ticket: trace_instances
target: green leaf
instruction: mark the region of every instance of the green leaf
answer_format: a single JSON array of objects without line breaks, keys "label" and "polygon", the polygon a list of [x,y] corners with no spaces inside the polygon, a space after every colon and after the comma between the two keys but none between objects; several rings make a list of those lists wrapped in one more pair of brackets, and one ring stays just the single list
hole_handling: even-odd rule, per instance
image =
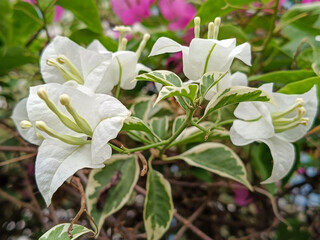
[{"label": "green leaf", "polygon": [[38,14],[34,7],[30,4],[26,2],[18,2],[14,5],[13,9],[14,11],[13,13],[12,38],[10,41],[10,46],[18,46],[25,45],[28,41],[38,30],[42,28],[44,22],[40,19]]},{"label": "green leaf", "polygon": [[[91,215],[97,224],[99,230],[100,230],[106,218],[123,207],[129,199],[134,187],[136,184],[139,177],[139,167],[138,160],[136,155],[113,155],[110,159],[105,162],[106,166],[101,169],[95,169],[90,173],[86,190],[87,207],[90,215]],[[109,186],[110,188],[106,189],[106,194],[104,202],[100,191],[110,183],[115,174],[120,174],[118,181],[115,185]],[[100,201],[98,202],[99,192],[100,194]]]},{"label": "green leaf", "polygon": [[65,0],[58,0],[56,4],[61,6],[66,9],[71,11],[74,15],[86,24],[88,28],[94,32],[98,33],[102,33],[103,30],[100,22],[100,18],[98,9],[96,4],[94,0],[79,0],[75,1]]},{"label": "green leaf", "polygon": [[[228,0],[227,2],[224,0],[207,0],[200,8],[197,13],[196,15],[200,17],[201,18],[201,22],[202,24],[207,23],[214,20],[217,17],[222,17],[228,14],[234,10],[240,7],[248,4],[252,2],[254,2],[254,0],[240,0],[242,1],[236,0]],[[235,8],[232,7],[234,6]]]},{"label": "green leaf", "polygon": [[235,38],[237,39],[237,43],[240,44],[248,41],[248,37],[247,36],[243,31],[241,27],[231,24],[225,24],[219,27],[219,39],[224,39]]},{"label": "green leaf", "polygon": [[1,0],[0,3],[0,46],[1,47],[4,45],[6,45],[9,39],[11,30],[12,14],[12,8],[10,2],[7,0]]},{"label": "green leaf", "polygon": [[221,74],[213,72],[210,72],[203,75],[200,80],[200,95],[204,98],[205,96],[213,86],[214,86],[228,73],[226,72]]},{"label": "green leaf", "polygon": [[126,119],[123,126],[122,130],[125,131],[129,131],[136,130],[134,131],[144,132],[156,137],[157,136],[142,120],[138,118],[132,116],[128,118],[126,118]]},{"label": "green leaf", "polygon": [[81,225],[75,224],[74,224],[71,232],[73,236],[72,238],[69,238],[68,233],[69,232],[67,232],[70,225],[70,223],[62,223],[64,224],[59,224],[55,226],[49,230],[43,235],[38,239],[41,240],[58,240],[56,239],[63,240],[74,240],[83,235],[87,233],[93,233],[93,231]]},{"label": "green leaf", "polygon": [[97,33],[92,31],[89,29],[79,29],[81,30],[77,30],[71,34],[70,39],[78,43],[78,44],[82,44],[89,45],[92,41],[96,39],[100,41],[104,46],[107,50],[114,52],[118,49],[117,48],[118,43],[114,40],[102,34]]},{"label": "green leaf", "polygon": [[314,77],[315,75],[316,74],[312,71],[306,70],[292,70],[288,71],[280,71],[272,72],[265,74],[261,75],[257,75],[249,77],[249,81],[253,81],[257,80],[258,81],[267,82],[282,83],[286,84],[305,79],[305,78]]},{"label": "green leaf", "polygon": [[309,78],[288,84],[279,90],[278,92],[282,93],[291,94],[300,94],[304,93],[308,91],[316,84],[317,85],[318,97],[320,101],[320,77],[311,77]]},{"label": "green leaf", "polygon": [[153,99],[151,98],[139,98],[136,103],[131,106],[131,109],[130,109],[133,115],[134,116],[144,121],[145,122],[147,122],[149,116],[149,112],[151,107],[151,104]]},{"label": "green leaf", "polygon": [[167,135],[169,125],[169,121],[168,117],[164,117],[162,118],[152,118],[150,124],[152,127],[154,133],[161,139],[165,139]]},{"label": "green leaf", "polygon": [[275,104],[275,101],[273,97],[268,93],[260,89],[247,87],[237,86],[233,86],[231,87],[226,89],[218,92],[214,96],[210,101],[207,106],[205,110],[204,116],[222,107],[232,104],[234,104],[247,101],[268,101],[271,103]]},{"label": "green leaf", "polygon": [[174,211],[171,192],[171,188],[169,182],[164,178],[162,174],[156,171],[149,167],[146,190],[146,196],[143,215],[144,219],[144,223],[147,235],[148,240],[159,240],[169,227],[173,216],[173,211]]},{"label": "green leaf", "polygon": [[245,167],[241,160],[231,149],[224,145],[219,143],[212,143],[204,143],[197,146],[187,151],[180,155],[173,157],[176,159],[182,159],[188,163],[189,165],[205,169],[208,171],[215,173],[223,177],[229,178],[241,183],[247,187],[252,191],[252,187],[247,179],[247,175]]},{"label": "green leaf", "polygon": [[188,85],[180,87],[170,86],[164,86],[159,93],[158,98],[157,98],[155,103],[153,104],[157,104],[160,101],[167,98],[174,96],[179,97],[186,97],[190,99],[193,102],[195,98],[197,95],[198,89],[198,85],[196,84],[188,84]]},{"label": "green leaf", "polygon": [[175,118],[172,128],[173,133],[175,133],[182,125],[186,118],[186,116],[184,115],[180,116],[179,116]]},{"label": "green leaf", "polygon": [[19,47],[11,47],[13,48],[8,48],[3,56],[0,55],[0,75],[2,75],[15,68],[28,63],[37,63],[38,61],[38,57],[34,56],[29,50]]},{"label": "green leaf", "polygon": [[137,76],[133,81],[151,81],[157,83],[159,83],[165,86],[172,86],[181,87],[182,85],[182,80],[174,73],[169,71],[163,70],[158,70],[160,71],[155,71],[147,73],[142,74]]}]

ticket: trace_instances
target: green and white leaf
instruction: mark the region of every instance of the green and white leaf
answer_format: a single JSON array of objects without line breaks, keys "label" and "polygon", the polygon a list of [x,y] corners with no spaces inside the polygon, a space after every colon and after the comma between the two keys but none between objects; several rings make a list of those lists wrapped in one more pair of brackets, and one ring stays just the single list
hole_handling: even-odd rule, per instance
[{"label": "green and white leaf", "polygon": [[204,97],[212,87],[216,85],[228,72],[223,73],[213,72],[209,72],[205,74],[204,74],[200,80],[200,94],[204,99]]},{"label": "green and white leaf", "polygon": [[194,84],[189,84],[181,87],[169,86],[164,86],[159,93],[158,97],[156,100],[155,104],[162,100],[173,96],[178,97],[186,97],[192,101],[192,103],[197,95],[198,87],[198,85]]},{"label": "green and white leaf", "polygon": [[172,128],[173,134],[181,127],[186,118],[186,116],[184,115],[180,116],[179,116],[174,120]]},{"label": "green and white leaf", "polygon": [[143,215],[144,219],[144,223],[147,235],[147,240],[156,240],[160,239],[169,227],[173,216],[174,209],[172,200],[171,189],[169,182],[164,178],[162,174],[156,171],[149,167],[146,190],[146,196]]},{"label": "green and white leaf", "polygon": [[244,185],[252,191],[252,187],[247,179],[247,175],[245,167],[240,158],[229,148],[223,144],[210,142],[201,144],[187,151],[180,155],[173,157],[176,159],[182,159],[190,165],[193,166],[205,169],[209,171],[224,177],[232,179]]},{"label": "green and white leaf", "polygon": [[249,101],[268,101],[271,103],[276,105],[274,98],[268,93],[260,89],[240,86],[233,86],[231,87],[218,92],[219,93],[215,94],[206,107],[204,116],[216,110],[225,106],[242,102]]},{"label": "green and white leaf", "polygon": [[182,81],[179,77],[179,76],[172,72],[164,70],[158,70],[160,71],[155,71],[147,73],[142,74],[137,76],[133,81],[151,81],[157,83],[159,83],[165,86],[174,86],[181,87],[182,85]]},{"label": "green and white leaf", "polygon": [[164,117],[160,118],[152,118],[150,122],[151,128],[152,126],[153,131],[160,139],[164,139],[166,138],[169,126],[169,121],[168,117]]},{"label": "green and white leaf", "polygon": [[[119,155],[113,155],[110,159],[105,162],[106,166],[101,169],[95,169],[90,173],[86,190],[87,207],[90,215],[91,215],[97,224],[99,231],[100,231],[105,219],[109,216],[123,207],[128,201],[133,190],[133,189],[137,182],[139,177],[139,167],[138,160],[136,155]],[[97,209],[97,203],[99,194],[102,188],[106,186],[110,182],[111,178],[115,173],[116,171],[120,171],[122,175],[120,181],[116,185],[111,187],[108,191],[106,199],[102,210]]]},{"label": "green and white leaf", "polygon": [[151,107],[151,98],[139,98],[136,103],[133,104],[130,109],[133,115],[134,116],[144,121],[147,121],[148,119],[148,114]]},{"label": "green and white leaf", "polygon": [[72,238],[69,238],[68,233],[68,229],[70,225],[70,223],[62,223],[64,224],[59,224],[55,226],[49,230],[43,235],[38,239],[41,240],[74,240],[83,235],[87,233],[94,233],[93,231],[81,225],[74,224],[71,232],[73,236]]},{"label": "green and white leaf", "polygon": [[135,130],[135,131],[144,132],[148,134],[150,134],[155,137],[157,137],[157,136],[141,119],[131,116],[132,117],[128,117],[125,121],[122,130],[126,131],[130,131]]}]

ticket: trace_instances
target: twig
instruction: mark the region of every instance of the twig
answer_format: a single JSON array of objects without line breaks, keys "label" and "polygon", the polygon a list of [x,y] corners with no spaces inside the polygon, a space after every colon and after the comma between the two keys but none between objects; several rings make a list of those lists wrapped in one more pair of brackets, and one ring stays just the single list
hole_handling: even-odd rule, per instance
[{"label": "twig", "polygon": [[14,197],[10,195],[4,191],[0,189],[0,195],[1,197],[6,199],[15,205],[19,208],[24,207],[22,208],[27,208],[34,212],[35,213],[37,213],[37,211],[33,205],[19,200]]},{"label": "twig", "polygon": [[276,217],[277,218],[282,222],[288,226],[290,226],[290,225],[280,214],[278,210],[277,204],[275,198],[267,191],[261,188],[255,186],[253,187],[256,192],[260,192],[259,193],[264,195],[270,199],[273,211]]},{"label": "twig", "polygon": [[189,217],[188,220],[189,224],[187,225],[183,225],[176,235],[175,238],[175,240],[177,240],[181,238],[183,234],[187,229],[192,222],[199,216],[206,206],[207,205],[207,201],[206,201]]},{"label": "twig", "polygon": [[[84,213],[88,216],[90,220],[95,226],[96,230],[97,230],[98,228],[95,222],[86,209],[86,200],[84,190],[80,180],[80,178],[73,176],[72,179],[69,184],[79,192],[81,196],[81,205],[80,209],[76,215],[71,221],[70,225],[68,229],[68,235],[71,239],[73,235],[72,235],[71,231],[74,224],[77,223],[82,214]],[[95,231],[93,238],[94,237],[95,237],[97,233],[97,231]],[[76,183],[73,183],[74,182]]]},{"label": "twig", "polygon": [[24,155],[19,157],[8,160],[0,163],[0,167],[2,166],[6,166],[6,165],[21,161],[27,159],[34,157],[37,153],[32,153],[30,154]]},{"label": "twig", "polygon": [[0,151],[9,151],[16,152],[14,151],[21,152],[37,152],[37,148],[36,147],[26,146],[0,146]]},{"label": "twig", "polygon": [[[174,210],[174,214],[173,214],[176,219],[180,221],[185,225],[187,225],[190,230],[191,230],[202,239],[205,240],[212,240],[212,238],[211,238],[204,233],[199,229],[187,220],[178,213],[177,210]],[[141,194],[146,195],[146,190],[141,187],[138,185],[137,184],[134,188],[134,190]]]},{"label": "twig", "polygon": [[141,173],[140,171],[140,176],[144,176],[147,172],[148,171],[147,164],[148,166],[146,158],[144,156],[141,152],[136,152],[135,154],[137,155],[141,162],[142,166]]}]

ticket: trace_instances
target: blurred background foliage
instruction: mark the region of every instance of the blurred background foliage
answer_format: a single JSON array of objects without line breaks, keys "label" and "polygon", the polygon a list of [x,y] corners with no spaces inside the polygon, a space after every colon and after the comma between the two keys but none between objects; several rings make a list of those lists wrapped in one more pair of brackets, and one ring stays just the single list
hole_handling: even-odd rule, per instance
[{"label": "blurred background foliage", "polygon": [[[116,33],[112,31],[114,26],[123,24],[120,18],[115,14],[109,1],[105,0],[42,0],[26,1],[0,0],[0,7],[0,180],[1,184],[0,199],[2,210],[0,214],[0,239],[37,239],[44,231],[58,222],[67,222],[76,213],[79,202],[66,185],[56,194],[53,206],[46,208],[34,182],[34,168],[35,148],[29,145],[18,136],[10,117],[14,105],[28,94],[28,87],[42,82],[39,67],[39,56],[46,45],[55,35],[65,35],[84,47],[97,38],[109,51],[115,51],[117,47]],[[318,114],[314,127],[305,138],[295,144],[297,155],[294,167],[288,176],[279,184],[270,184],[266,186],[267,194],[241,192],[241,188],[225,182],[218,177],[203,170],[187,166],[181,162],[157,166],[172,183],[175,206],[183,216],[190,216],[203,201],[210,201],[205,211],[193,223],[214,239],[320,239],[320,175],[319,171],[320,147],[320,119]],[[237,38],[237,43],[249,42],[252,46],[253,66],[248,67],[236,62],[232,66],[232,71],[242,71],[249,75],[250,86],[259,86],[263,83],[273,82],[279,92],[291,94],[307,92],[315,83],[320,93],[320,3],[303,4],[299,1],[241,0],[189,0],[196,10],[196,15],[201,17],[203,36],[206,31],[205,24],[219,16],[223,19],[218,39]],[[158,1],[154,1],[150,8],[151,16],[133,24],[128,49],[135,51],[144,32],[149,32],[151,37],[139,61],[152,69],[166,69],[174,71],[181,75],[181,56],[162,55],[158,57],[147,58],[155,41],[161,36],[166,36],[188,45],[192,23],[188,24],[185,29],[171,31],[168,27],[170,23],[159,11]],[[123,229],[143,230],[142,219],[143,196],[138,194],[132,197],[131,203],[107,220],[107,232],[111,233],[114,239],[124,239]],[[272,159],[267,147],[262,144],[253,144],[242,149],[235,149],[244,161],[248,169],[250,181],[255,185],[269,176],[272,168]],[[124,101],[129,105],[134,97],[153,94],[155,90],[152,84],[138,83],[137,87],[133,90],[122,93]],[[280,214],[290,223],[291,227],[279,222],[271,208],[270,199],[277,202]],[[179,224],[175,218],[164,239],[173,239],[179,228]],[[193,233],[187,230],[181,239],[198,239]],[[64,8],[61,19],[56,20],[57,6]],[[232,114],[232,108],[224,114]],[[87,224],[86,220],[82,219],[82,224]]]}]

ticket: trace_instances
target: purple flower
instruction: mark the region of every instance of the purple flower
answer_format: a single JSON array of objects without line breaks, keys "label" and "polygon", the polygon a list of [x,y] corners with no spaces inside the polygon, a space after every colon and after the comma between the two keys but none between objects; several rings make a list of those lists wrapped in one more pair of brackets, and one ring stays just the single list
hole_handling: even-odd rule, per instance
[{"label": "purple flower", "polygon": [[232,191],[234,191],[234,199],[235,203],[239,206],[246,206],[250,204],[253,200],[253,199],[249,190],[243,187],[239,184],[236,185],[239,185],[239,188],[236,188]]},{"label": "purple flower", "polygon": [[320,2],[320,0],[302,0],[302,4],[314,2]]},{"label": "purple flower", "polygon": [[177,30],[184,29],[193,18],[194,17],[196,13],[196,9],[192,5],[188,3],[184,0],[159,0],[159,5],[161,13],[165,19],[166,19],[171,22],[169,25],[169,29],[172,30]]},{"label": "purple flower", "polygon": [[125,25],[131,25],[135,23],[136,22],[140,22],[142,19],[147,18],[150,16],[150,11],[149,9],[154,0],[111,0],[111,4],[112,8],[115,13],[121,20]]}]

